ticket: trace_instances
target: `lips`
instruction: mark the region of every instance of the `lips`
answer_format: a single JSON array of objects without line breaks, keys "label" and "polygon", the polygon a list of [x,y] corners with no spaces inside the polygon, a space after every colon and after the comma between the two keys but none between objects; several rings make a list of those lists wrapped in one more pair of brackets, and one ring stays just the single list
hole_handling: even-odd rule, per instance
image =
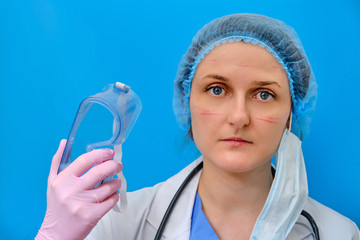
[{"label": "lips", "polygon": [[230,145],[231,146],[242,146],[250,144],[252,144],[252,142],[239,137],[230,137],[232,138],[221,139],[220,141],[224,142]]}]

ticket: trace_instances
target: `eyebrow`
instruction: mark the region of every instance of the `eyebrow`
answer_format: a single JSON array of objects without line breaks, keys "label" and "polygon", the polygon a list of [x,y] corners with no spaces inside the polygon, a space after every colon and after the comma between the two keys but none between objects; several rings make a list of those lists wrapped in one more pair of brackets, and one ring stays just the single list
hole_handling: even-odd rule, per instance
[{"label": "eyebrow", "polygon": [[201,79],[210,78],[211,78],[226,82],[229,82],[229,79],[223,76],[215,74],[209,74],[207,75]]},{"label": "eyebrow", "polygon": [[258,86],[265,86],[274,85],[279,87],[280,89],[281,87],[278,82],[272,81],[255,81],[251,84]]},{"label": "eyebrow", "polygon": [[[253,84],[251,85],[260,86],[265,86],[274,85],[279,87],[280,89],[281,87],[278,82],[274,81],[255,81],[251,83]],[[211,78],[226,82],[229,82],[229,79],[223,76],[215,74],[209,74],[204,77],[201,79],[210,78]]]}]

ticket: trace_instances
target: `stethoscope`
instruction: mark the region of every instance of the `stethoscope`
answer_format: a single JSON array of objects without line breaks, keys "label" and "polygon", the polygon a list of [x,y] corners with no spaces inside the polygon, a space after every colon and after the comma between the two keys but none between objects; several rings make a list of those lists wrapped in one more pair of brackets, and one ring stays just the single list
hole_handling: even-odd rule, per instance
[{"label": "stethoscope", "polygon": [[[168,207],[161,222],[154,239],[156,240],[160,240],[162,234],[164,230],[169,217],[175,204],[183,190],[190,181],[203,167],[203,161],[196,166],[186,178],[181,185],[175,194]],[[309,222],[312,228],[313,232],[315,236],[315,240],[320,240],[319,230],[315,221],[311,215],[307,212],[304,210],[302,210],[301,215],[305,217]],[[275,174],[275,170],[273,167],[272,170],[273,175]]]}]

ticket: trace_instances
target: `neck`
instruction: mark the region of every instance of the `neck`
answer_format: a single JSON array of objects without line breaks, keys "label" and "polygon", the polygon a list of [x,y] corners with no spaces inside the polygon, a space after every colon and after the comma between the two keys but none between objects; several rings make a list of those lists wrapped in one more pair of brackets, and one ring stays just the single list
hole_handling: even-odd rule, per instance
[{"label": "neck", "polygon": [[204,159],[204,166],[202,174],[199,181],[198,192],[201,198],[205,214],[214,215],[228,215],[228,214],[247,217],[251,216],[251,218],[256,220],[262,209],[265,203],[272,184],[271,163],[270,161],[261,166],[249,171],[238,173],[224,171],[213,165],[211,162]]}]

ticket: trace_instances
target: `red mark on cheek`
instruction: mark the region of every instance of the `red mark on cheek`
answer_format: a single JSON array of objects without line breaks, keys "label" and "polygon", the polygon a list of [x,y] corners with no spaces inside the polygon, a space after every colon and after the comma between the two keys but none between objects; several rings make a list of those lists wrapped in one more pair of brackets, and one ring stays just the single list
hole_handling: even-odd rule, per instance
[{"label": "red mark on cheek", "polygon": [[272,68],[275,69],[281,70],[284,69],[280,66],[272,65]]},{"label": "red mark on cheek", "polygon": [[268,117],[266,118],[254,118],[257,120],[263,121],[268,123],[275,124],[279,123],[280,119],[281,118]]},{"label": "red mark on cheek", "polygon": [[216,113],[205,111],[201,112],[200,111],[200,115],[204,116],[211,115],[216,116],[225,115],[221,113]]},{"label": "red mark on cheek", "polygon": [[218,113],[214,112],[201,108],[193,106],[193,112],[194,112],[202,116],[216,116],[225,115],[222,113]]}]

